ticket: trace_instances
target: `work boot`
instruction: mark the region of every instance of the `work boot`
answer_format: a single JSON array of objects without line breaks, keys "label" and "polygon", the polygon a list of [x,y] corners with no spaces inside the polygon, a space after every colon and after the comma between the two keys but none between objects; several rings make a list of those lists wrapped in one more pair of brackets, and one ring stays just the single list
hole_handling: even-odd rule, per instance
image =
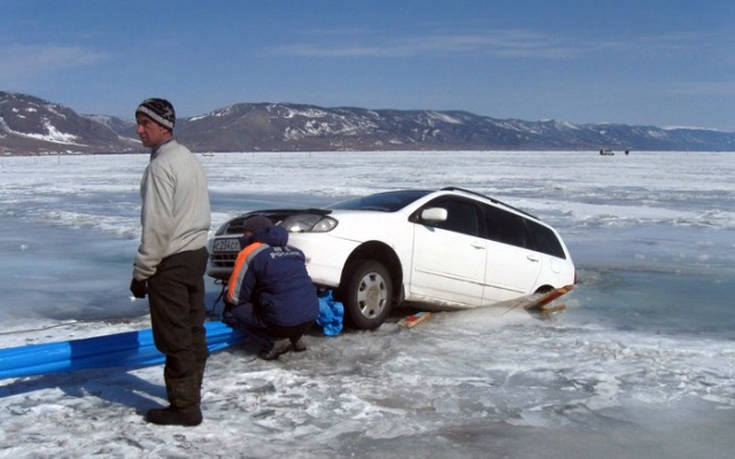
[{"label": "work boot", "polygon": [[290,338],[291,345],[292,349],[296,352],[301,352],[306,351],[307,348],[301,336],[297,338]]},{"label": "work boot", "polygon": [[288,351],[290,347],[290,341],[284,337],[283,339],[279,339],[274,342],[272,347],[268,350],[261,351],[259,354],[259,357],[265,360],[273,360],[278,358],[282,354]]},{"label": "work boot", "polygon": [[170,403],[169,407],[162,409],[152,409],[147,412],[145,417],[146,421],[156,424],[163,425],[170,425],[193,426],[199,425],[203,419],[200,407],[200,384],[199,376],[196,374],[189,377],[166,380],[166,387]]},{"label": "work boot", "polygon": [[145,420],[151,423],[161,425],[197,426],[202,423],[203,418],[200,406],[198,405],[183,409],[178,409],[172,405],[164,409],[151,409],[146,413]]}]

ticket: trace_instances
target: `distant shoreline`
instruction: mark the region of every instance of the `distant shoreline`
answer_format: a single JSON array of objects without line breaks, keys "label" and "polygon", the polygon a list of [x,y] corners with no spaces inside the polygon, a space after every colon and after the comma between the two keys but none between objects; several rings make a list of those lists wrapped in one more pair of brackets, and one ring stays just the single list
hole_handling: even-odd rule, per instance
[{"label": "distant shoreline", "polygon": [[[592,154],[599,155],[599,150],[587,149],[445,149],[427,149],[363,150],[352,149],[348,150],[261,150],[239,151],[192,151],[197,155],[210,156],[218,154],[236,154],[240,153],[255,154],[301,154],[324,153],[363,153],[372,151],[379,152],[413,153],[432,152],[465,152],[469,151],[480,152],[547,152],[551,153],[582,152],[588,151]],[[126,152],[53,152],[31,153],[18,153],[4,152],[0,153],[0,157],[47,157],[70,156],[94,156],[117,155],[134,155],[149,154],[148,151],[130,151]],[[640,149],[636,150],[629,150],[629,154],[653,152],[688,153],[735,153],[735,150],[683,150]],[[613,151],[621,156],[626,156],[625,150]]]}]

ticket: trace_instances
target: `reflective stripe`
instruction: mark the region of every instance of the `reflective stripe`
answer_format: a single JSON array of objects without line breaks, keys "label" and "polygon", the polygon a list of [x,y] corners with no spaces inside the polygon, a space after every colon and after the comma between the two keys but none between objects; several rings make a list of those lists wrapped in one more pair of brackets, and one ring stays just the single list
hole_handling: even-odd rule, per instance
[{"label": "reflective stripe", "polygon": [[241,286],[245,275],[248,270],[250,262],[262,251],[270,248],[270,246],[261,242],[256,242],[249,245],[238,253],[234,267],[228,282],[228,288],[227,301],[230,303],[237,304],[239,300]]}]

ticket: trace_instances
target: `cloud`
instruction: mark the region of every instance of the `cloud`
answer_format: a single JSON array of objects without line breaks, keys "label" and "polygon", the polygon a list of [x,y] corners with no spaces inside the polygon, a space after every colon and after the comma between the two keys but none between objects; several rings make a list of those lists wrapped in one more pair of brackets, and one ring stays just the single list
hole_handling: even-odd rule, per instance
[{"label": "cloud", "polygon": [[529,31],[517,30],[500,30],[474,33],[442,34],[434,34],[418,37],[390,39],[381,37],[376,32],[369,37],[363,37],[361,41],[348,43],[346,37],[343,43],[309,43],[289,44],[270,48],[269,51],[274,54],[290,56],[321,58],[375,57],[382,58],[410,57],[443,54],[483,54],[505,58],[569,59],[585,51],[582,48],[564,40]]},{"label": "cloud", "polygon": [[53,45],[11,45],[0,48],[0,78],[6,79],[10,78],[25,77],[53,72],[60,69],[93,64],[105,58],[105,54],[80,47]]},{"label": "cloud", "polygon": [[268,52],[276,55],[317,58],[358,58],[363,57],[386,58],[397,58],[451,55],[473,55],[512,59],[566,60],[587,56],[600,55],[618,58],[622,55],[641,55],[647,58],[677,58],[683,56],[696,56],[705,44],[722,43],[724,38],[714,33],[700,33],[677,31],[662,35],[598,36],[585,38],[525,29],[511,29],[453,32],[430,32],[412,36],[393,37],[381,31],[356,28],[352,29],[337,29],[304,31],[304,41],[269,48]]}]

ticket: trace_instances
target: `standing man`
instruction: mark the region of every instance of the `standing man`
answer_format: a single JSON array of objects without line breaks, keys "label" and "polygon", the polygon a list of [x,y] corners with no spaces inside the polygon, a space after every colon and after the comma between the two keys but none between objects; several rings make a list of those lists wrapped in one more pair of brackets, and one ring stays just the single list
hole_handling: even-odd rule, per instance
[{"label": "standing man", "polygon": [[151,98],[143,101],[136,110],[137,132],[144,146],[151,148],[150,160],[141,180],[141,196],[142,200],[141,221],[142,227],[141,242],[135,257],[133,276],[130,289],[135,297],[144,298],[148,294],[154,340],[157,348],[166,356],[164,378],[170,406],[164,409],[151,409],[146,414],[146,421],[157,424],[193,426],[201,424],[200,393],[205,364],[208,354],[203,324],[205,319],[203,275],[206,269],[208,254],[206,249],[207,237],[210,226],[210,209],[206,176],[200,164],[188,149],[174,140],[173,133],[175,114],[172,104],[165,99]]}]

